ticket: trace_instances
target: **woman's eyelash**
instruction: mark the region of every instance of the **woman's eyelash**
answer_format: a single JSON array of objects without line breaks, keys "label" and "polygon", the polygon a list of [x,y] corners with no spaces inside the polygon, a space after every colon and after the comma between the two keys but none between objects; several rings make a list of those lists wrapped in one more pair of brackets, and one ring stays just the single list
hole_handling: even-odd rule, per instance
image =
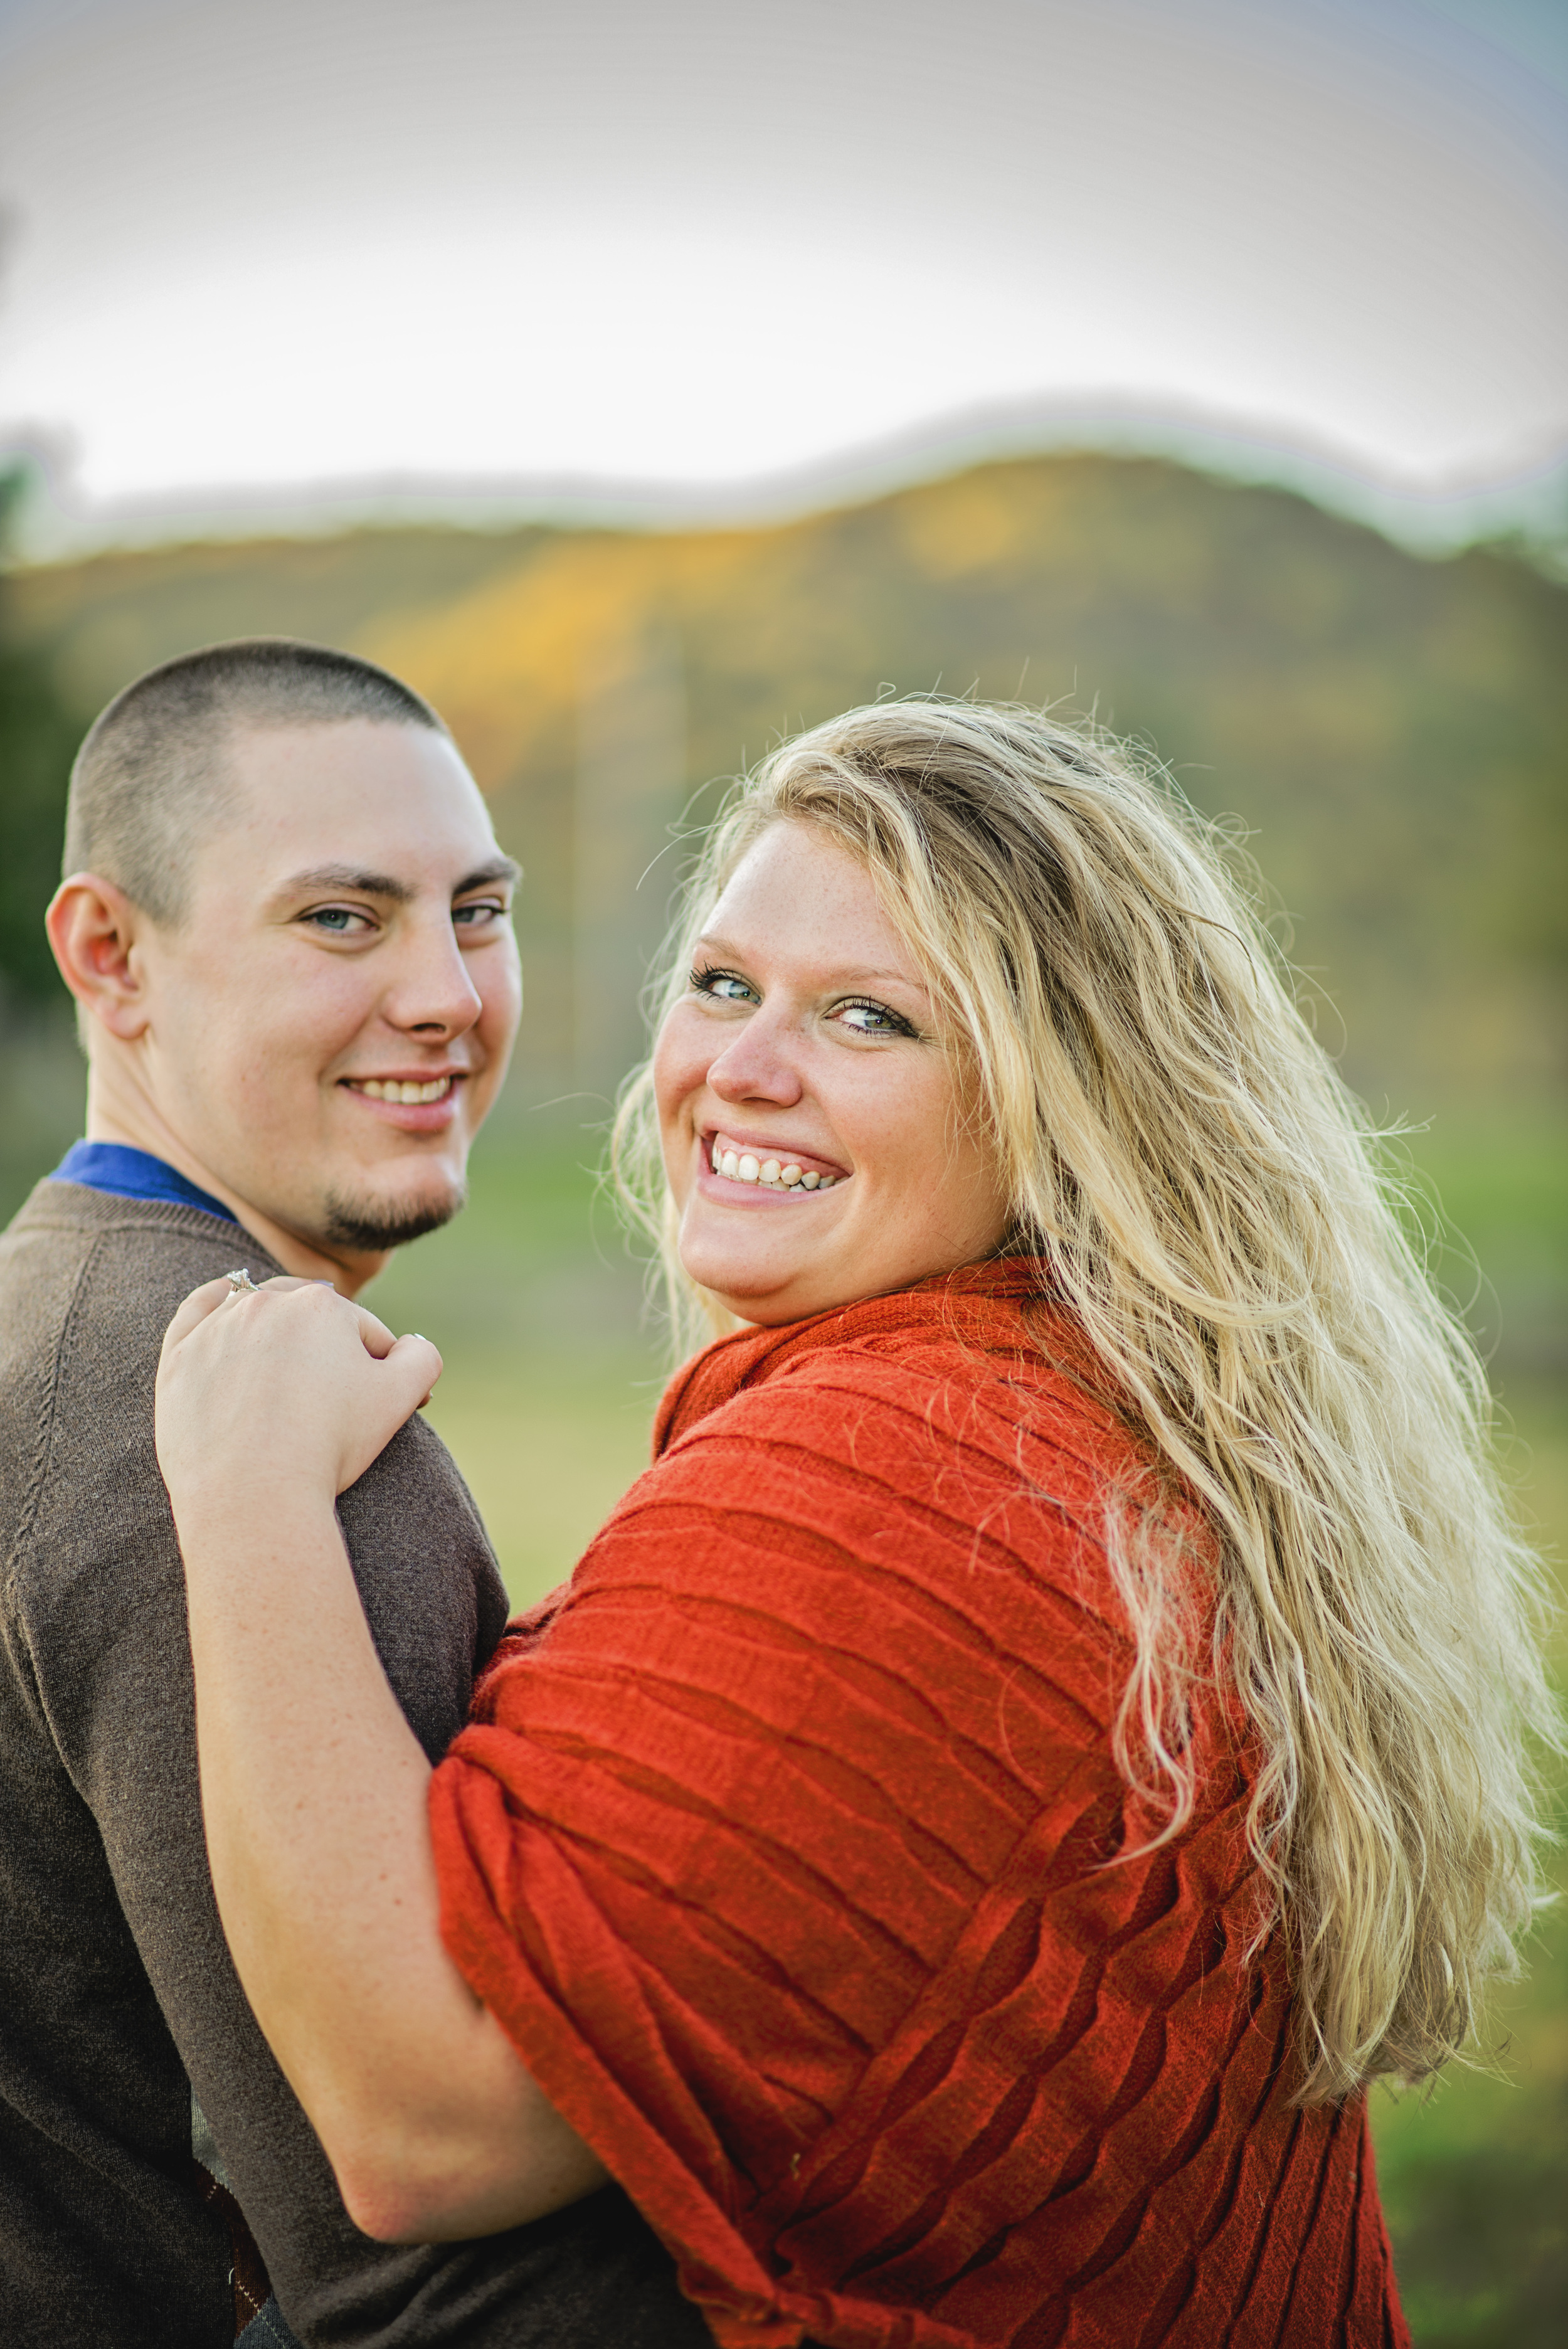
[{"label": "woman's eyelash", "polygon": [[688,983],[694,992],[711,993],[718,983],[729,982],[750,990],[749,983],[734,971],[717,966],[695,968],[689,975]]},{"label": "woman's eyelash", "polygon": [[854,998],[841,1002],[836,1008],[839,1011],[860,1010],[872,1013],[888,1023],[887,1032],[915,1039],[918,1031],[909,1020],[887,1005],[871,999]]},{"label": "woman's eyelash", "polygon": [[[918,1040],[918,1031],[914,1024],[885,1004],[870,998],[850,998],[832,1006],[835,1016],[850,1010],[868,1013],[885,1024],[881,1030],[861,1031]],[[726,982],[754,995],[755,990],[749,982],[732,970],[717,966],[696,966],[688,974],[688,984],[693,992],[711,995]]]}]

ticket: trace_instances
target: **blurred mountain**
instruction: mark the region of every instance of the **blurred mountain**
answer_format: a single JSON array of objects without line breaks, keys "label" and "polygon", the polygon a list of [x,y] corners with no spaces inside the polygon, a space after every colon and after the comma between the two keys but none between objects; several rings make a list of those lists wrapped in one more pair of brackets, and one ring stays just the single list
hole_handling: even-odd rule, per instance
[{"label": "blurred mountain", "polygon": [[[1008,462],[779,527],[660,533],[540,527],[493,533],[427,527],[113,554],[11,575],[9,634],[81,720],[139,668],[196,642],[254,630],[320,636],[387,661],[443,709],[490,796],[502,841],[524,860],[525,1083],[608,1089],[637,1045],[633,998],[665,918],[683,832],[716,802],[712,786],[794,728],[882,692],[932,690],[1062,702],[1146,743],[1206,812],[1233,814],[1294,925],[1294,956],[1323,990],[1322,1030],[1374,1101],[1419,1112],[1441,1098],[1550,1098],[1568,1075],[1568,591],[1501,547],[1428,562],[1288,492],[1231,484],[1158,460],[1062,456]],[[22,952],[8,901],[0,955]]]}]

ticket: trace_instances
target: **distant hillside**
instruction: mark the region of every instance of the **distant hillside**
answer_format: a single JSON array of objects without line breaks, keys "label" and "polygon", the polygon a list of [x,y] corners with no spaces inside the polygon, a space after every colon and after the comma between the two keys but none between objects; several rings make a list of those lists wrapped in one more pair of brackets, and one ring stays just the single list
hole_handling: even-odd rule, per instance
[{"label": "distant hillside", "polygon": [[1066,700],[1156,748],[1201,807],[1242,817],[1254,854],[1295,920],[1295,957],[1322,980],[1347,1027],[1346,1069],[1366,1088],[1416,1110],[1446,1094],[1545,1093],[1563,1084],[1568,891],[1568,594],[1500,551],[1429,564],[1287,493],[1226,484],[1154,460],[1059,457],[1006,463],[777,529],[648,534],[591,531],[400,530],[110,556],[13,575],[12,624],[84,714],[149,662],[204,638],[260,629],[321,636],[387,659],[442,707],[492,796],[501,835],[529,867],[522,924],[530,987],[526,1061],[540,1082],[605,1083],[634,1042],[627,1003],[666,905],[670,854],[635,888],[693,793],[795,727],[892,688]]}]

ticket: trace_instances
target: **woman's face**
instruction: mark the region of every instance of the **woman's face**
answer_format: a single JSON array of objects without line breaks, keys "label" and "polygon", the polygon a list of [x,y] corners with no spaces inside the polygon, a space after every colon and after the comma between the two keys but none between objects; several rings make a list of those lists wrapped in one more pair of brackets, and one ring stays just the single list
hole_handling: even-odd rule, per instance
[{"label": "woman's face", "polygon": [[804,824],[779,822],[758,839],[738,866],[705,927],[687,992],[665,1020],[655,1052],[655,1077],[665,1167],[680,1216],[680,1256],[686,1271],[739,1318],[773,1326],[863,1298],[892,1291],[987,1255],[1006,1229],[1006,1202],[990,1152],[973,1133],[952,1057],[934,1038],[932,1003],[909,954],[882,916],[868,872],[827,836]]}]

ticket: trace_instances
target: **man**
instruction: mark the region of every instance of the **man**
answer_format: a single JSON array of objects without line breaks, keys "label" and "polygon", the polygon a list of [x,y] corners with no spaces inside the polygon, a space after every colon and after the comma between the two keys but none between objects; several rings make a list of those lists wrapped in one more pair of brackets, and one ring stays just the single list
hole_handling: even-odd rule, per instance
[{"label": "man", "polygon": [[[0,1238],[0,2330],[7,2349],[216,2349],[254,2316],[253,2343],[402,2344],[696,2344],[709,2336],[675,2287],[671,2261],[614,2188],[508,2234],[438,2248],[377,2245],[352,2228],[316,2140],[254,2026],[225,1948],[205,1870],[181,1564],[152,1444],[152,1379],[164,1325],[185,1293],[217,1274],[302,1275],[356,1293],[395,1247],[446,1222],[462,1204],[467,1151],[502,1081],[520,1009],[520,977],[509,907],[518,869],[497,849],[482,799],[437,716],[394,678],[338,652],[265,639],[196,651],[128,687],[91,730],[72,776],[63,884],[47,915],[52,947],[78,1009],[89,1067],[87,1133]],[[473,1504],[437,1437],[416,1418],[340,1505],[356,1578],[388,1680],[432,1759],[453,1735],[505,1617],[504,1595]],[[253,2271],[246,2220],[272,2278]]]}]

